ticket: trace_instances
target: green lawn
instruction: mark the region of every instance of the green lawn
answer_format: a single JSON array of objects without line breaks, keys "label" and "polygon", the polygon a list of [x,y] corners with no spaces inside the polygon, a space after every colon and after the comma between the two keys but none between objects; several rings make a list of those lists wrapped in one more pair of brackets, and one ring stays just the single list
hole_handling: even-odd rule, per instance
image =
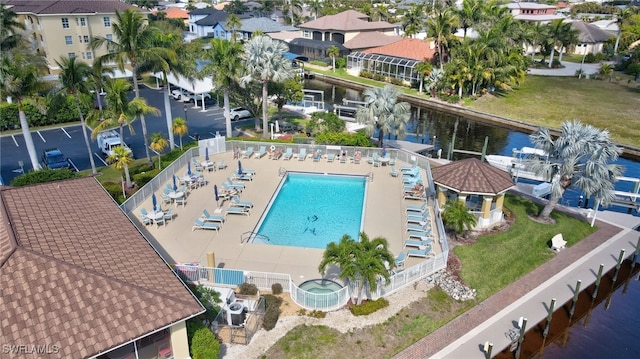
[{"label": "green lawn", "polygon": [[569,247],[596,230],[587,223],[556,211],[552,212],[552,218],[556,219],[556,224],[552,225],[538,223],[528,218],[528,214],[539,213],[541,207],[520,197],[508,195],[504,204],[515,216],[515,220],[509,230],[501,233],[479,237],[475,244],[468,246],[457,246],[453,250],[462,262],[462,278],[472,288],[478,290],[478,299],[482,301],[553,257],[554,253],[550,250],[548,242],[555,234],[562,233]]}]

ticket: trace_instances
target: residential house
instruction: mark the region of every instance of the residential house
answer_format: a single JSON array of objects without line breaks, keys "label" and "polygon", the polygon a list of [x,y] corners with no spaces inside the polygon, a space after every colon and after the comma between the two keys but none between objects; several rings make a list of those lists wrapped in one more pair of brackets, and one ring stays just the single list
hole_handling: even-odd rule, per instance
[{"label": "residential house", "polygon": [[[189,14],[189,20],[188,33],[186,37],[187,42],[197,38],[205,37],[220,38],[224,38],[224,34],[219,33],[217,35],[214,28],[218,23],[226,21],[229,14],[225,11],[212,8],[208,8],[204,9],[198,9],[192,10]],[[245,19],[250,16],[245,15],[239,15],[239,19]]]},{"label": "residential house", "polygon": [[158,13],[164,13],[164,17],[167,19],[179,19],[183,21],[186,27],[187,24],[188,26],[189,20],[189,12],[183,9],[176,7],[169,7],[163,10],[158,10],[151,12],[155,15],[158,15]]},{"label": "residential house", "polygon": [[112,27],[116,11],[123,11],[132,7],[127,4],[117,0],[41,0],[37,1],[27,0],[0,0],[0,3],[12,6],[12,10],[18,15],[18,20],[26,25],[25,36],[35,51],[44,54],[50,74],[57,74],[61,71],[55,61],[63,57],[74,57],[90,64],[95,58],[106,54],[106,46],[94,51],[88,47],[91,37],[102,36],[108,39],[113,37]]},{"label": "residential house", "polygon": [[419,74],[414,69],[420,62],[432,60],[436,52],[434,43],[418,39],[405,38],[399,41],[383,46],[364,50],[364,51],[351,53],[347,58],[347,70],[357,76],[361,71],[365,71],[375,74],[382,75],[391,79],[399,79],[408,84],[419,80]]},{"label": "residential house", "polygon": [[600,29],[598,26],[580,21],[573,21],[571,24],[572,29],[577,30],[579,43],[573,48],[573,53],[581,55],[592,54],[597,54],[602,52],[604,48],[604,44],[611,38],[615,37],[615,35],[607,31]]},{"label": "residential house", "polygon": [[75,179],[18,187],[0,187],[0,280],[2,293],[0,303],[0,328],[5,354],[12,358],[33,358],[42,355],[53,358],[164,358],[187,359],[189,354],[185,321],[203,313],[205,309],[99,183],[92,176]]},{"label": "residential house", "polygon": [[506,5],[513,17],[518,20],[548,22],[565,17],[556,14],[556,6],[530,2],[513,2]]},{"label": "residential house", "polygon": [[[297,28],[293,26],[284,25],[268,18],[263,17],[254,18],[249,18],[241,19],[241,27],[235,31],[237,40],[249,40],[257,30],[266,35],[274,33],[284,33],[293,32],[297,34],[299,33]],[[223,38],[229,41],[232,37],[232,32],[227,30],[227,25],[226,21],[219,21],[213,28],[214,38]]]}]

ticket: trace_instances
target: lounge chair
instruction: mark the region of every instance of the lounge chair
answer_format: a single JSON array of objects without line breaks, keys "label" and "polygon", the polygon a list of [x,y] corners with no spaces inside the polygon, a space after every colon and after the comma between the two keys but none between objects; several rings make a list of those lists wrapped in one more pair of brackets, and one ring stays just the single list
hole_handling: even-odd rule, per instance
[{"label": "lounge chair", "polygon": [[422,214],[423,215],[418,214],[414,215],[408,215],[407,218],[407,222],[427,222],[430,218],[429,212],[427,211]]},{"label": "lounge chair", "polygon": [[240,199],[237,195],[233,195],[235,196],[232,196],[232,201],[230,204],[230,206],[241,207],[247,208],[251,208],[254,206],[253,202],[240,200]]},{"label": "lounge chair", "polygon": [[407,231],[413,231],[424,232],[430,229],[430,223],[426,223],[425,225],[419,225],[411,224],[407,224]]},{"label": "lounge chair", "polygon": [[430,227],[427,231],[409,231],[409,238],[417,238],[420,240],[425,240],[430,239],[430,238],[432,231]]},{"label": "lounge chair", "polygon": [[254,151],[254,147],[251,146],[250,148],[249,146],[245,152],[243,152],[242,157],[245,158],[249,158],[253,155]]},{"label": "lounge chair", "polygon": [[408,250],[407,255],[409,256],[425,258],[432,255],[432,247],[430,246],[425,246],[427,247],[423,250],[419,249],[412,249]]},{"label": "lounge chair", "polygon": [[196,219],[192,228],[192,232],[196,229],[210,229],[218,231],[220,227],[220,225],[216,223],[210,222],[204,222],[198,219]]},{"label": "lounge chair", "polygon": [[341,155],[340,158],[340,163],[346,163],[347,161],[347,155],[345,154],[346,155]]},{"label": "lounge chair", "polygon": [[551,249],[557,252],[561,251],[560,250],[565,248],[567,243],[563,238],[562,234],[561,233],[554,236],[551,241]]},{"label": "lounge chair", "polygon": [[409,205],[406,207],[406,211],[409,212],[423,212],[427,210],[428,209],[426,200],[422,205],[419,206],[415,205]]},{"label": "lounge chair", "polygon": [[239,187],[233,187],[227,183],[223,182],[221,185],[222,189],[228,192],[236,191],[241,192],[243,188]]},{"label": "lounge chair", "polygon": [[224,162],[224,160],[220,160],[222,161],[218,162],[217,166],[218,170],[222,170],[226,168],[227,166]]},{"label": "lounge chair", "polygon": [[393,177],[398,177],[398,173],[395,169],[393,165],[391,165],[390,168],[390,175]]},{"label": "lounge chair", "polygon": [[404,166],[400,167],[400,171],[403,173],[411,171],[413,171],[418,167],[414,165],[410,166]]},{"label": "lounge chair", "polygon": [[414,240],[409,238],[407,239],[406,239],[404,244],[406,248],[408,246],[415,247],[430,246],[430,245],[432,241],[431,239],[419,240]]},{"label": "lounge chair", "polygon": [[314,162],[319,162],[321,158],[321,152],[319,150],[314,152],[313,157],[312,157]]},{"label": "lounge chair", "polygon": [[333,161],[335,158],[335,154],[331,153],[327,153],[327,162],[333,162]]},{"label": "lounge chair", "polygon": [[298,155],[298,160],[300,161],[304,161],[306,158],[307,157],[306,148],[301,148]]},{"label": "lounge chair", "polygon": [[292,158],[293,154],[292,150],[291,148],[287,148],[285,153],[283,157],[283,160],[290,160]]},{"label": "lounge chair", "polygon": [[201,165],[195,158],[191,158],[192,163],[195,171],[200,171],[202,170],[202,166]]},{"label": "lounge chair", "polygon": [[248,169],[243,167],[242,169],[242,173],[247,175],[251,175],[252,176],[256,174],[256,171],[252,169]]},{"label": "lounge chair", "polygon": [[395,259],[395,266],[397,267],[404,266],[406,258],[406,254],[405,252],[401,252]]},{"label": "lounge chair", "polygon": [[239,207],[231,207],[233,206],[226,208],[226,214],[238,214],[250,216],[250,210],[249,208]]},{"label": "lounge chair", "polygon": [[236,172],[235,171],[232,177],[233,180],[237,180],[252,181],[252,175],[243,173],[241,174],[239,174]]},{"label": "lounge chair", "polygon": [[276,160],[280,159],[283,155],[282,151],[280,149],[276,149],[270,157],[272,160]]},{"label": "lounge chair", "polygon": [[428,227],[430,223],[428,218],[426,219],[419,217],[408,217],[407,220],[407,224],[414,224],[422,226]]},{"label": "lounge chair", "polygon": [[378,154],[377,152],[373,154],[373,166],[375,167],[379,167],[381,166],[381,162]]},{"label": "lounge chair", "polygon": [[212,215],[205,209],[203,210],[203,214],[200,219],[204,222],[217,222],[222,224],[225,220],[225,216],[216,215]]},{"label": "lounge chair", "polygon": [[236,188],[240,190],[242,190],[246,187],[245,186],[242,182],[233,182],[228,176],[227,179],[227,185],[232,188]]},{"label": "lounge chair", "polygon": [[259,152],[257,154],[256,152],[255,158],[261,159],[265,154],[266,156],[267,151],[266,150],[266,146],[260,146]]}]

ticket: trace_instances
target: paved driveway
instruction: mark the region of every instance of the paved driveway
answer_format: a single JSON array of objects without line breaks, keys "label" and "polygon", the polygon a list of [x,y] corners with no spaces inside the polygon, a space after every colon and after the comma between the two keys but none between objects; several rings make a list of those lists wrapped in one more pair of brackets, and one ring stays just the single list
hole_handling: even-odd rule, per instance
[{"label": "paved driveway", "polygon": [[527,73],[532,75],[551,76],[575,76],[577,71],[582,67],[583,71],[588,75],[598,72],[600,68],[601,64],[599,63],[584,63],[586,64],[567,62],[562,62],[564,67],[555,69],[543,68],[530,68]]}]

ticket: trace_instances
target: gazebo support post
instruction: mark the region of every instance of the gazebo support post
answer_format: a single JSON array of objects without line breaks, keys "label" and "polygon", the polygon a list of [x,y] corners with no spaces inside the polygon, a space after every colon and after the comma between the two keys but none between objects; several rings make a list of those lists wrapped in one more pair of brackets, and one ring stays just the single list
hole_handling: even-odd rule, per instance
[{"label": "gazebo support post", "polygon": [[437,187],[438,192],[437,194],[438,198],[438,202],[441,207],[444,207],[446,200],[447,188],[440,186]]}]

